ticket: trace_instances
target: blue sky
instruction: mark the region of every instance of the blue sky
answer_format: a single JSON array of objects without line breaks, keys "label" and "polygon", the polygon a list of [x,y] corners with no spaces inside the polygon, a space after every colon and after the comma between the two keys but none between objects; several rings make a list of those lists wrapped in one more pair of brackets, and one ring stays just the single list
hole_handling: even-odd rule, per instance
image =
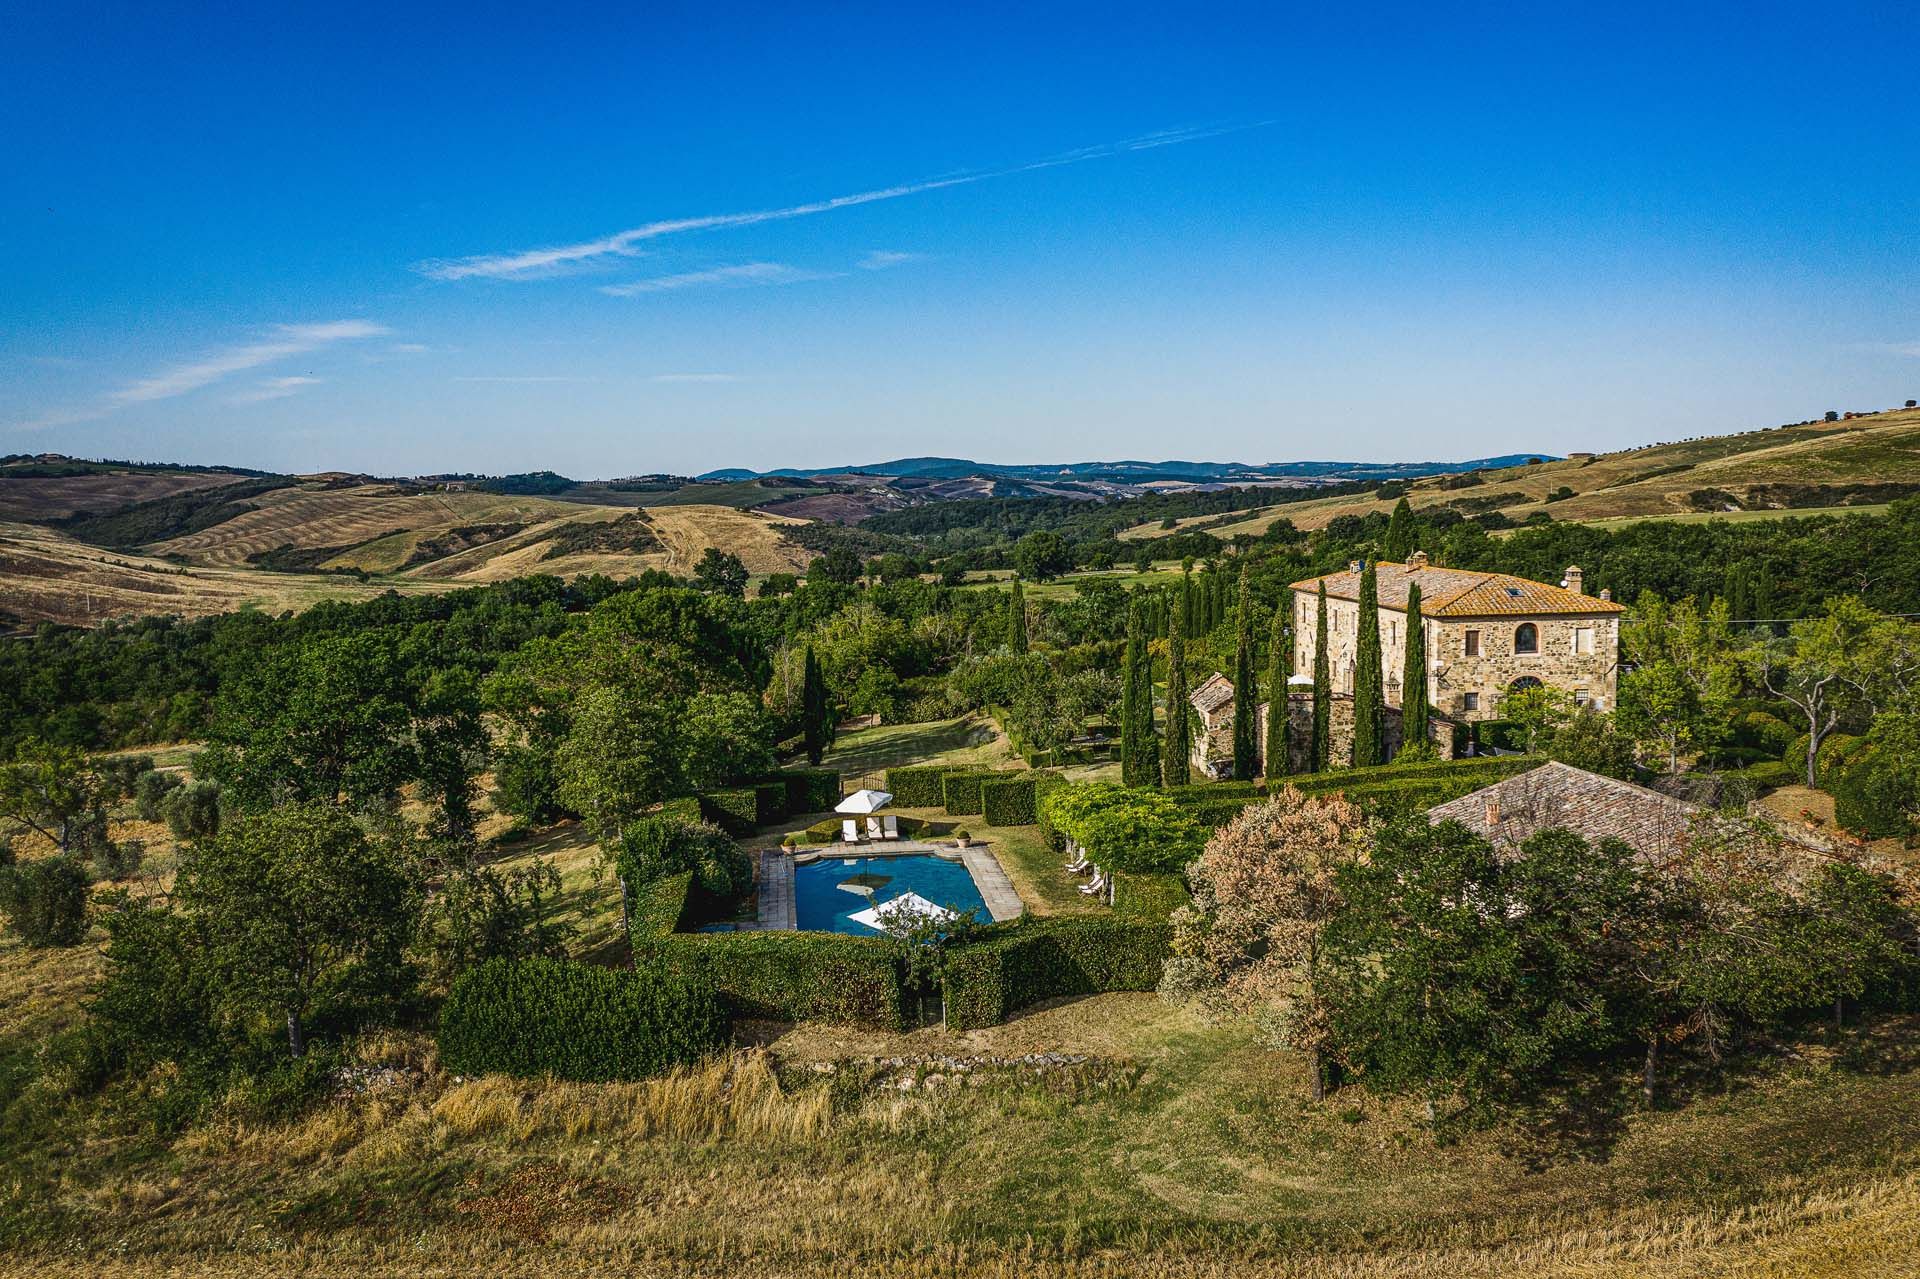
[{"label": "blue sky", "polygon": [[1602,448],[1761,425],[1920,397],[1920,117],[1910,90],[1920,19],[1913,5],[1406,6],[1343,15],[1330,6],[770,6],[208,8],[12,2],[0,25],[0,449],[387,473],[550,468],[581,477],[853,462],[932,453],[1016,462],[1128,457],[1421,459]]}]

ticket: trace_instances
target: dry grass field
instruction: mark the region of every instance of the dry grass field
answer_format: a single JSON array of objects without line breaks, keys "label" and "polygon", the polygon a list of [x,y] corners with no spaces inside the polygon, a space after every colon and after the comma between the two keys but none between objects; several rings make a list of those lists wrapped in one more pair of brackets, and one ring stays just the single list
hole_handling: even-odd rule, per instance
[{"label": "dry grass field", "polygon": [[225,472],[177,472],[124,471],[51,478],[22,477],[8,473],[18,468],[0,468],[0,521],[59,519],[77,513],[98,513],[135,503],[244,480],[246,476]]},{"label": "dry grass field", "polygon": [[272,612],[298,610],[325,599],[367,599],[391,589],[420,593],[449,589],[449,585],[425,580],[360,582],[351,577],[279,573],[250,568],[182,566],[141,554],[101,549],[39,526],[0,523],[0,614],[29,626],[44,621],[91,626],[110,619],[173,614],[189,618],[253,607]]},{"label": "dry grass field", "polygon": [[[1548,511],[1556,521],[1606,521],[1696,514],[1687,497],[1694,490],[1719,489],[1742,498],[1754,484],[1838,485],[1920,481],[1920,410],[1898,410],[1853,420],[1757,431],[1486,472],[1484,484],[1448,490],[1439,479],[1412,484],[1407,497],[1415,508],[1506,497],[1514,501],[1498,509],[1518,523],[1535,511]],[[1318,529],[1340,515],[1390,511],[1394,502],[1350,495],[1265,508],[1208,529],[1223,538],[1264,532],[1275,519],[1285,517],[1302,529]],[[1157,523],[1128,529],[1122,537],[1137,540],[1166,535]],[[1576,496],[1549,503],[1544,498],[1564,485]],[[1213,516],[1180,521],[1180,529],[1209,523]],[[1578,441],[1565,441],[1559,447],[1574,449]]]}]

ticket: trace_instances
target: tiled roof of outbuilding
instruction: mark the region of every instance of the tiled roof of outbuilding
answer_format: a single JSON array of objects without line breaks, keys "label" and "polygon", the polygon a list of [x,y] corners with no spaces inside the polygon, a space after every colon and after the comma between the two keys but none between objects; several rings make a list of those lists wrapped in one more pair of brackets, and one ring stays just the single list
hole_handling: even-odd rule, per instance
[{"label": "tiled roof of outbuilding", "polygon": [[[1622,605],[1560,587],[1507,574],[1383,562],[1376,564],[1378,603],[1383,607],[1404,612],[1411,586],[1417,582],[1422,593],[1421,612],[1426,617],[1470,617],[1512,615],[1569,615],[1614,614],[1626,611]],[[1292,583],[1292,590],[1312,592],[1324,581],[1329,598],[1359,599],[1360,572],[1344,570]]]},{"label": "tiled roof of outbuilding", "polygon": [[1235,691],[1232,683],[1222,674],[1216,672],[1193,691],[1190,700],[1196,711],[1204,715],[1219,709],[1233,700]]}]

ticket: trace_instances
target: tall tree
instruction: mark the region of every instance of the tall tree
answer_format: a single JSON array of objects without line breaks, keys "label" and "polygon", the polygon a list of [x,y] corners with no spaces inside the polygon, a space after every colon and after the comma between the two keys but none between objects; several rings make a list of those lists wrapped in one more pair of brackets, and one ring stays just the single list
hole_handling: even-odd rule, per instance
[{"label": "tall tree", "polygon": [[1807,723],[1806,785],[1817,785],[1816,764],[1821,744],[1848,713],[1875,713],[1884,701],[1920,684],[1920,648],[1908,623],[1876,613],[1853,596],[1829,599],[1821,616],[1793,623],[1785,640],[1763,643],[1746,654],[1753,672],[1772,695],[1794,706]]},{"label": "tall tree", "polygon": [[305,1053],[306,1020],[317,999],[334,990],[399,991],[403,951],[416,926],[421,897],[397,854],[369,840],[344,809],[324,804],[293,804],[243,820],[214,838],[198,843],[182,861],[175,891],[182,904],[206,922],[211,961],[229,1014],[246,1021],[261,1016],[284,1025],[292,1057]]},{"label": "tall tree", "polygon": [[805,652],[802,703],[803,739],[806,754],[810,764],[817,766],[821,761],[825,749],[831,740],[833,727],[829,713],[826,688],[820,665],[814,648],[810,643]]},{"label": "tall tree", "polygon": [[1140,753],[1137,770],[1144,786],[1158,786],[1160,779],[1160,743],[1155,724],[1152,670],[1152,651],[1143,616],[1137,655],[1136,685],[1139,691],[1136,708],[1139,721],[1136,737]]},{"label": "tall tree", "polygon": [[1023,585],[1020,578],[1016,577],[1012,583],[1008,608],[1009,624],[1009,647],[1016,655],[1028,652],[1029,642]]},{"label": "tall tree", "polygon": [[1402,496],[1392,510],[1383,539],[1383,556],[1391,562],[1404,562],[1415,547],[1418,529],[1408,499]]},{"label": "tall tree", "polygon": [[1353,697],[1354,730],[1352,764],[1358,768],[1385,763],[1384,705],[1381,644],[1379,632],[1376,565],[1370,560],[1362,570],[1359,586],[1356,668]]},{"label": "tall tree", "polygon": [[1287,638],[1287,610],[1284,605],[1274,611],[1272,624],[1266,689],[1269,705],[1263,748],[1264,776],[1271,782],[1291,772],[1289,741],[1290,731],[1288,684],[1290,665]]},{"label": "tall tree", "polygon": [[1327,600],[1325,584],[1323,579],[1318,585],[1313,676],[1313,722],[1309,766],[1309,772],[1320,772],[1331,766],[1331,691]]},{"label": "tall tree", "polygon": [[1180,586],[1179,608],[1183,634],[1190,637],[1198,634],[1195,607],[1194,585],[1192,577],[1193,561],[1192,556],[1182,560],[1182,576]]},{"label": "tall tree", "polygon": [[1235,706],[1232,743],[1234,780],[1249,781],[1256,777],[1260,744],[1258,720],[1259,691],[1256,670],[1257,659],[1248,571],[1243,564],[1240,575],[1236,617],[1237,638],[1234,683]]},{"label": "tall tree", "polygon": [[1168,787],[1183,786],[1190,782],[1191,730],[1188,717],[1184,611],[1184,605],[1169,610],[1169,649],[1167,678],[1165,740],[1162,762],[1163,781]]},{"label": "tall tree", "polygon": [[1430,712],[1421,589],[1416,582],[1410,586],[1406,614],[1406,638],[1403,665],[1402,706],[1403,746],[1413,746],[1427,743],[1429,734]]}]

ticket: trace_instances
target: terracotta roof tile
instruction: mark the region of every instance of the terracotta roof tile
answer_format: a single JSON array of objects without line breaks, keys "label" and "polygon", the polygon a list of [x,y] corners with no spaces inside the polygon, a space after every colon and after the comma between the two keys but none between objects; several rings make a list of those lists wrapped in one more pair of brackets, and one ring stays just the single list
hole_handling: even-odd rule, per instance
[{"label": "terracotta roof tile", "polygon": [[1200,714],[1208,714],[1231,702],[1234,696],[1234,685],[1223,675],[1216,672],[1194,690],[1189,700]]},{"label": "terracotta roof tile", "polygon": [[[1469,617],[1508,615],[1609,614],[1625,612],[1621,604],[1509,574],[1381,562],[1376,565],[1378,603],[1383,607],[1404,612],[1411,585],[1418,583],[1422,593],[1421,612],[1426,617]],[[1312,592],[1324,581],[1329,598],[1358,599],[1361,573],[1344,570],[1292,583],[1292,590]]]}]

